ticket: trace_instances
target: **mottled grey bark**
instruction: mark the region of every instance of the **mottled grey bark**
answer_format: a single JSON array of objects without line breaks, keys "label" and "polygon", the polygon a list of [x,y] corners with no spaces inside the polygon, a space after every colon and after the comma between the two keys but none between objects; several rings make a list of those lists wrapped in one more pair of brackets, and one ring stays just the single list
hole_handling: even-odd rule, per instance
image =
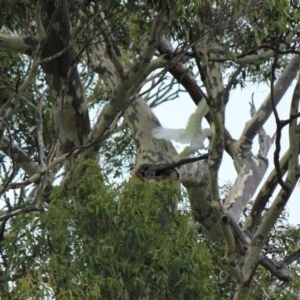
[{"label": "mottled grey bark", "polygon": [[[56,128],[60,141],[60,148],[62,153],[67,153],[75,147],[83,145],[90,130],[89,118],[87,110],[87,104],[77,68],[77,58],[74,50],[71,32],[69,14],[66,0],[60,1],[54,1],[42,1],[40,16],[44,29],[47,34],[43,42],[42,57],[44,60],[42,67],[45,72],[53,106],[53,113],[55,114]],[[54,56],[61,52],[63,52],[56,57]]]},{"label": "mottled grey bark", "polygon": [[40,168],[36,162],[32,160],[33,159],[29,157],[26,152],[21,149],[7,136],[3,136],[3,137],[0,148],[6,155],[12,159],[17,166],[22,168],[24,172],[30,176],[34,175],[36,173],[40,172]]}]

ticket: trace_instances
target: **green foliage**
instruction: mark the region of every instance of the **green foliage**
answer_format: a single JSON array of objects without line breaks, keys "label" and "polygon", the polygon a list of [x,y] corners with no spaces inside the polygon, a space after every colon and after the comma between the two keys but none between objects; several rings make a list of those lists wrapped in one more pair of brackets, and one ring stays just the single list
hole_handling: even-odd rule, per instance
[{"label": "green foliage", "polygon": [[171,183],[157,184],[146,184],[142,182],[131,182],[124,185],[118,194],[105,184],[96,164],[92,162],[83,162],[76,169],[76,174],[65,189],[58,188],[51,193],[50,202],[46,210],[41,213],[14,220],[11,228],[15,234],[7,238],[2,246],[7,256],[5,275],[13,282],[11,286],[13,299],[23,299],[29,297],[46,297],[54,293],[57,299],[207,299],[217,299],[217,290],[211,276],[212,264],[209,253],[204,244],[198,242],[196,229],[191,224],[190,214],[178,212],[169,217],[167,225],[161,223],[161,213],[173,200],[178,193]]},{"label": "green foliage", "polygon": [[[20,299],[45,298],[68,299],[210,299],[231,298],[236,285],[223,265],[222,256],[224,252],[223,246],[197,231],[188,212],[173,212],[179,195],[172,182],[155,183],[132,181],[115,189],[107,183],[106,176],[114,180],[128,174],[132,167],[136,150],[129,130],[121,125],[120,130],[104,141],[100,153],[100,166],[94,160],[79,163],[69,178],[63,178],[64,186],[54,189],[43,205],[44,211],[18,216],[3,224],[4,240],[1,240],[0,289],[1,298]],[[112,31],[111,37],[118,57],[128,69],[139,61],[141,49],[145,44],[156,16],[163,8],[176,16],[168,28],[164,28],[164,34],[171,39],[178,54],[189,53],[183,60],[192,73],[195,69],[193,46],[198,46],[200,55],[208,49],[208,56],[218,56],[227,61],[222,65],[228,77],[238,67],[237,58],[256,55],[262,51],[277,50],[298,25],[300,17],[297,0],[242,1],[163,0],[121,1],[101,1],[101,10],[104,14]],[[36,137],[38,121],[37,104],[42,102],[43,136],[43,146],[45,158],[53,145],[55,130],[61,124],[55,124],[52,112],[51,91],[47,90],[44,74],[39,72],[34,85],[21,95],[21,103],[7,124],[5,134],[13,137],[14,142],[36,163],[40,164]],[[94,39],[100,33],[91,31],[92,26],[100,29],[98,22],[104,22],[92,1],[68,0],[73,37],[72,44],[77,53],[74,65],[78,64],[85,93],[90,108],[99,108],[110,99],[110,91],[92,70]],[[0,26],[2,33],[8,32],[21,36],[37,37],[36,1],[1,1]],[[1,115],[6,112],[12,98],[28,74],[30,60],[27,56],[0,51],[0,93]],[[293,264],[290,269],[295,278],[292,283],[279,283],[264,269],[260,267],[254,277],[260,285],[251,285],[250,299],[262,299],[267,294],[270,299],[297,299],[300,285],[298,264]],[[288,254],[299,249],[299,230],[280,222],[274,230],[263,252],[273,254],[272,259],[282,260]],[[244,87],[250,81],[269,80],[272,59],[266,58],[243,66],[233,85]],[[13,195],[9,189],[2,199],[7,211],[23,206],[28,195],[25,189],[15,190]],[[18,174],[18,178],[11,178],[10,182],[17,182],[23,176],[11,155],[2,160],[2,174],[11,174],[5,171],[9,166],[13,174]],[[297,49],[298,38],[280,54],[276,71],[281,72],[290,54]],[[216,280],[225,272],[229,279],[217,288]],[[226,196],[229,187],[225,186],[219,190]]]},{"label": "green foliage", "polygon": [[131,135],[130,134],[130,130],[124,126],[124,123],[119,130],[108,139],[104,143],[100,151],[100,163],[102,167],[102,173],[113,178],[120,178],[123,180],[127,177],[131,170],[132,170],[135,158],[136,148]]},{"label": "green foliage", "polygon": [[[292,282],[283,282],[277,279],[269,273],[266,269],[261,266],[258,267],[255,276],[255,283],[253,281],[249,290],[248,299],[258,300],[263,299],[274,300],[299,299],[300,282],[299,271],[299,264],[297,261],[290,265],[289,269],[293,277]],[[289,226],[286,221],[279,220],[278,225],[273,229],[267,245],[264,250],[265,254],[269,253],[268,257],[276,261],[282,261],[291,253],[300,248],[300,226]],[[229,269],[224,264],[222,260],[222,256],[225,250],[223,244],[210,238],[200,230],[199,240],[203,243],[205,243],[211,254],[211,258],[214,266],[212,270],[215,274],[214,277],[218,279],[218,289],[223,298],[219,299],[231,299],[233,298],[236,286],[236,282],[231,278]]]},{"label": "green foliage", "polygon": [[[300,280],[299,273],[299,263],[296,261],[289,266],[289,270],[294,278],[291,282],[283,282],[277,279],[269,273],[266,269],[261,266],[259,266],[255,274],[255,282],[252,282],[248,297],[250,299],[268,299],[272,300],[283,299],[299,299]],[[267,243],[263,250],[264,254],[265,254],[274,261],[282,262],[290,254],[296,251],[300,248],[300,226],[294,226],[288,225],[287,218],[286,214],[279,218],[273,230],[272,230]],[[210,249],[211,255],[214,265],[215,276],[219,278],[218,287],[221,295],[226,299],[231,299],[235,293],[236,283],[231,277],[228,268],[224,264],[222,260],[222,256],[225,250],[223,244],[208,237],[205,233],[200,231],[200,240],[207,245],[207,248]],[[224,185],[222,188],[224,194],[229,186]],[[247,209],[250,209],[250,203]]]},{"label": "green foliage", "polygon": [[8,1],[4,0],[0,0],[1,9],[0,12],[0,30],[9,30],[16,33],[17,32],[24,31],[28,33],[29,30],[34,30],[33,22],[35,10],[35,1],[26,1],[14,0]]}]

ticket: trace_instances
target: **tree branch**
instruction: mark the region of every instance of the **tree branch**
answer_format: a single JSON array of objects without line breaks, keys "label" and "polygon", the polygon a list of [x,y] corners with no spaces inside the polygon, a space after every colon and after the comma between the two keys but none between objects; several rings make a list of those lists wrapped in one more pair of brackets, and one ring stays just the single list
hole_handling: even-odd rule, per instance
[{"label": "tree branch", "polygon": [[28,176],[32,176],[34,174],[39,172],[40,170],[39,166],[22,150],[16,145],[11,140],[8,136],[3,136],[1,143],[1,150],[8,156],[20,167],[21,167]]},{"label": "tree branch", "polygon": [[[247,122],[245,127],[239,139],[238,143],[240,148],[244,145],[247,144],[253,140],[259,130],[267,120],[270,116],[272,112],[272,108],[271,95],[269,94],[254,116]],[[273,99],[276,106],[280,101],[290,86],[297,75],[298,70],[300,63],[300,55],[295,55],[290,61],[284,71],[278,79],[275,85],[273,91]]]},{"label": "tree branch", "polygon": [[115,118],[120,112],[124,110],[127,105],[128,100],[138,89],[148,74],[148,66],[157,47],[159,42],[159,37],[162,31],[168,24],[170,20],[167,16],[167,12],[163,11],[157,15],[153,24],[151,30],[138,58],[138,63],[135,64],[118,79],[114,88],[112,96],[109,103],[107,103],[101,112],[94,127],[89,136],[88,141],[94,141],[98,135],[100,136],[109,129]]},{"label": "tree branch", "polygon": [[[254,232],[253,240],[246,253],[245,258],[245,262],[243,268],[243,275],[246,282],[253,274],[254,270],[253,266],[258,262],[259,255],[267,239],[269,233],[280,215],[284,209],[292,191],[297,183],[298,179],[298,174],[295,169],[298,164],[298,155],[300,135],[299,130],[297,130],[297,122],[295,118],[290,124],[289,133],[290,144],[289,153],[288,171],[284,183],[287,188],[280,190],[265,216],[262,220],[255,233]],[[293,94],[291,106],[291,114],[295,114],[298,110],[300,99],[300,74],[299,74],[297,83]]]},{"label": "tree branch", "polygon": [[270,86],[271,91],[270,93],[272,108],[275,117],[276,127],[275,145],[274,158],[274,165],[276,170],[278,183],[279,183],[282,188],[288,192],[289,192],[288,187],[283,181],[280,167],[279,158],[281,147],[281,132],[284,126],[281,121],[278,114],[275,103],[274,98],[274,86],[275,74],[275,70],[278,60],[278,56],[276,55],[273,62],[271,70],[271,88]]},{"label": "tree branch", "polygon": [[9,51],[13,51],[30,55],[32,54],[32,48],[37,45],[37,40],[33,38],[29,37],[24,37],[12,36],[0,33],[0,49],[2,50]]},{"label": "tree branch", "polygon": [[[44,40],[42,56],[42,68],[46,75],[47,82],[49,86],[54,110],[55,118],[56,133],[59,137],[61,152],[66,153],[78,145],[83,145],[90,130],[89,119],[87,109],[87,105],[83,89],[78,72],[76,68],[76,57],[74,47],[72,46],[72,39],[68,6],[66,1],[42,1],[40,10],[37,17],[41,19],[40,32],[44,32],[46,36]],[[60,56],[57,56],[59,52]]]}]

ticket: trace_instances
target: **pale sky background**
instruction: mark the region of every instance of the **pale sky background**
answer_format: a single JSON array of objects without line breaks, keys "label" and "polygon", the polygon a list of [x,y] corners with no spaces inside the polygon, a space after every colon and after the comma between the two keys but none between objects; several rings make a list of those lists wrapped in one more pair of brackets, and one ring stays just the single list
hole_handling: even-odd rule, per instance
[{"label": "pale sky background", "polygon": [[[269,93],[269,87],[266,85],[250,85],[242,91],[239,87],[231,93],[229,102],[227,106],[225,121],[227,127],[233,138],[238,138],[242,132],[246,122],[250,119],[250,104],[252,92],[254,95],[254,102],[257,109]],[[184,128],[191,113],[193,113],[196,107],[188,94],[182,94],[178,99],[162,104],[153,110],[160,121],[163,127],[174,128]],[[300,185],[295,188],[286,208],[289,215],[289,222],[294,225],[300,224],[299,200],[300,196]],[[220,185],[227,183],[233,183],[236,177],[236,173],[232,161],[228,155],[224,155],[219,174]],[[293,92],[294,85],[292,85],[281,101],[277,108],[281,119],[288,119],[290,103]],[[268,135],[273,135],[276,130],[275,119],[272,114],[264,127]],[[288,146],[287,127],[282,131],[281,154],[286,151]],[[269,162],[269,167],[264,178],[268,176],[273,167],[273,156],[275,148],[273,144],[268,154]],[[253,151],[255,155],[258,148],[257,143],[254,143]],[[182,144],[174,143],[176,149],[182,149]],[[278,192],[275,191],[271,199],[272,201]]]}]

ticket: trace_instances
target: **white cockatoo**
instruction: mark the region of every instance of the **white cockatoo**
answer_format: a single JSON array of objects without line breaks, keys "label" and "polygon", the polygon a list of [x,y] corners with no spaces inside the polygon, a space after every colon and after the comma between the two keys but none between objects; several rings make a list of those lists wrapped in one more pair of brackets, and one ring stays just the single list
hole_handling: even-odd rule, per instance
[{"label": "white cockatoo", "polygon": [[190,145],[188,146],[179,154],[178,159],[181,159],[189,156],[197,151],[197,150],[205,148],[204,142],[206,138],[213,136],[210,128],[206,128],[202,129],[202,120],[204,116],[208,113],[209,109],[207,104],[204,98],[199,104],[196,110],[190,117],[188,121],[187,127],[184,129],[155,128],[152,131],[153,137],[158,139],[173,140],[185,144],[189,143]]}]

